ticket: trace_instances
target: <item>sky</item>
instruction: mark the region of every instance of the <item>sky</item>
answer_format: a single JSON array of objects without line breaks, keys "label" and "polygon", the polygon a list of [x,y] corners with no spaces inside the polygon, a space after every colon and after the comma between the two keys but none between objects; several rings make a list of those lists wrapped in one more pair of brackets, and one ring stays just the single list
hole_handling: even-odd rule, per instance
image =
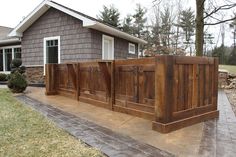
[{"label": "sky", "polygon": [[[121,18],[125,17],[128,14],[133,14],[136,7],[136,4],[139,3],[143,6],[147,8],[148,11],[146,15],[149,19],[149,23],[152,16],[153,18],[153,1],[155,0],[54,0],[54,1],[71,8],[96,18],[96,16],[102,9],[103,5],[108,6],[112,4],[119,10],[121,14]],[[32,11],[38,5],[43,1],[41,0],[2,0],[0,3],[0,25],[14,28],[18,23]],[[217,27],[211,27],[208,29],[210,33],[213,33],[215,37],[215,41],[214,42],[220,41],[220,39],[218,39],[220,27],[216,26]],[[226,45],[231,45],[232,43],[232,39],[230,31],[228,26],[226,26],[225,29],[227,33],[226,34]],[[183,0],[184,2],[183,7],[187,8],[191,6],[194,10],[195,6],[195,0]],[[225,1],[223,0],[217,0],[220,1]]]}]

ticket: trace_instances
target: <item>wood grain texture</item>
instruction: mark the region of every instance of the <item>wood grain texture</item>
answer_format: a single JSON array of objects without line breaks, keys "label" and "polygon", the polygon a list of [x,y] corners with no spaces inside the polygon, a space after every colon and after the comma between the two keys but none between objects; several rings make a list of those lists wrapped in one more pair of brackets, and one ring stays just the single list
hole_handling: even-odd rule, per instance
[{"label": "wood grain texture", "polygon": [[99,60],[97,61],[72,63],[58,64],[46,64],[46,95],[53,95],[58,94],[66,96],[88,103],[115,111],[129,114],[151,120],[153,120],[153,129],[163,132],[167,132],[203,121],[207,119],[218,117],[217,105],[218,81],[218,59],[214,58],[198,57],[188,57],[163,55],[161,56],[139,59],[104,61]]}]

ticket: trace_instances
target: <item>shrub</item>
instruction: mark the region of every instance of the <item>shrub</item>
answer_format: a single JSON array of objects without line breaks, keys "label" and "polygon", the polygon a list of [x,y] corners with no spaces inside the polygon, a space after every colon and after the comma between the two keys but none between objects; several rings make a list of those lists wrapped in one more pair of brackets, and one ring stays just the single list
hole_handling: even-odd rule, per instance
[{"label": "shrub", "polygon": [[24,66],[20,66],[22,65],[22,61],[19,59],[13,59],[11,63],[11,68],[12,68],[10,76],[9,74],[8,86],[13,93],[19,93],[23,92],[26,88],[27,86],[27,82],[24,74],[25,72],[25,68]]},{"label": "shrub", "polygon": [[17,71],[11,74],[10,75],[10,79],[8,81],[8,86],[13,93],[19,93],[23,92],[26,88],[27,86],[27,82],[24,75],[23,75]]},{"label": "shrub", "polygon": [[7,79],[8,75],[3,73],[0,73],[0,81],[7,81]]},{"label": "shrub", "polygon": [[13,59],[11,63],[11,68],[16,68],[21,66],[22,64],[22,60],[17,58],[15,59]]}]

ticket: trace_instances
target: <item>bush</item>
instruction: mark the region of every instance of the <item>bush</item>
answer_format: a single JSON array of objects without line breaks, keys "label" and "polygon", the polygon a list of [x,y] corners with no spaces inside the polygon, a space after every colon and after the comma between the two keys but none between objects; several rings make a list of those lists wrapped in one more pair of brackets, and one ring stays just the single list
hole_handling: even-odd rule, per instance
[{"label": "bush", "polygon": [[15,73],[10,74],[10,77],[8,81],[8,86],[13,93],[19,93],[23,92],[26,88],[27,86],[27,82],[25,78],[25,76],[18,72],[13,72]]},{"label": "bush", "polygon": [[15,59],[13,59],[11,63],[11,68],[16,68],[21,66],[22,64],[22,60],[17,58]]},{"label": "bush", "polygon": [[22,61],[19,59],[13,59],[11,63],[11,68],[12,68],[10,76],[9,74],[8,86],[13,93],[19,93],[23,92],[26,88],[27,86],[27,82],[24,74],[25,72],[25,68],[24,66],[20,66],[22,65]]},{"label": "bush", "polygon": [[0,73],[0,81],[7,81],[8,79],[8,75],[3,73]]}]

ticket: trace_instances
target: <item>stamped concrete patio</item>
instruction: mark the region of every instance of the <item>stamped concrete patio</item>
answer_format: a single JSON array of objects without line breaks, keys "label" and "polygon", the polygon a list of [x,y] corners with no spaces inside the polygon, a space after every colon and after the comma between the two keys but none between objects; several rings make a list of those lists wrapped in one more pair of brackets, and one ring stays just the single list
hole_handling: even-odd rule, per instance
[{"label": "stamped concrete patio", "polygon": [[112,111],[81,102],[61,96],[44,96],[45,88],[37,88],[29,87],[26,92],[26,96],[59,109],[64,112],[69,113],[79,118],[87,120],[112,131],[149,145],[158,148],[159,150],[163,150],[163,154],[168,156],[172,154],[179,156],[228,156],[236,156],[236,119],[230,105],[224,92],[219,91],[219,103],[220,116],[219,120],[213,120],[198,124],[178,130],[168,134],[162,134],[152,130],[151,127],[151,121]]}]

